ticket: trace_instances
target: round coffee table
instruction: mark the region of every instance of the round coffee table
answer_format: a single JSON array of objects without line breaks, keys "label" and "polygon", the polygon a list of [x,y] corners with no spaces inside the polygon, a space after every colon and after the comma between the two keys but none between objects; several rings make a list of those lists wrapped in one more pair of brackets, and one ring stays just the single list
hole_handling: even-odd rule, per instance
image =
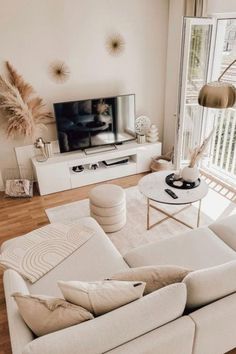
[{"label": "round coffee table", "polygon": [[[190,206],[193,203],[199,201],[199,204],[197,220],[197,227],[199,226],[200,222],[201,204],[201,200],[207,195],[208,191],[208,187],[207,183],[202,179],[198,187],[191,189],[180,189],[174,188],[169,186],[165,181],[166,176],[174,172],[172,171],[161,171],[146,175],[140,180],[138,186],[140,191],[147,199],[147,228],[148,230],[166,220],[169,218],[171,218],[192,229],[195,228],[174,216]],[[185,207],[172,214],[169,213],[151,204],[151,201],[157,202],[162,204],[177,205],[186,205]],[[151,225],[150,224],[150,210],[151,208],[163,213],[167,216],[163,219]],[[165,192],[165,189],[169,189],[173,191],[178,197],[177,199],[173,199],[170,195]]]}]

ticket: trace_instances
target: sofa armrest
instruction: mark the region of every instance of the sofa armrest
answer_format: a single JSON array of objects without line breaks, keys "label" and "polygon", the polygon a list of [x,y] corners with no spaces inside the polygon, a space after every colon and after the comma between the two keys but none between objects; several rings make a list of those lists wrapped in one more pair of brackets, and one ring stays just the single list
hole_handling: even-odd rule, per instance
[{"label": "sofa armrest", "polygon": [[184,310],[186,302],[186,289],[185,284],[179,283],[165,287],[142,298],[97,318],[80,324],[36,339],[24,347],[23,354],[80,354],[96,354],[105,352],[142,335],[171,321],[181,316]]},{"label": "sofa armrest", "polygon": [[19,313],[17,305],[15,301],[11,295],[15,292],[21,292],[25,294],[29,294],[28,289],[24,280],[16,271],[12,270],[6,270],[3,277],[4,289],[6,302],[8,321],[11,342],[12,352],[14,354],[22,354],[22,351],[26,344],[30,342],[34,339],[34,335],[25,323]]},{"label": "sofa armrest", "polygon": [[210,225],[209,226],[210,229],[223,241],[230,247],[234,250],[236,251],[236,216],[235,214],[227,217],[223,219],[216,221]]}]

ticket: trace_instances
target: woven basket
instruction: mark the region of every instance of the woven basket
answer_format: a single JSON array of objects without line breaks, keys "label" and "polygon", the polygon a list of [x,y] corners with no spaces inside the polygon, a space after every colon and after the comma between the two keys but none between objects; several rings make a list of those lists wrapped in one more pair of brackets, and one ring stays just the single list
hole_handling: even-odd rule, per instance
[{"label": "woven basket", "polygon": [[169,170],[173,169],[173,167],[171,159],[166,157],[162,155],[155,158],[153,158],[151,163],[150,168],[152,172],[156,172],[165,170]]}]

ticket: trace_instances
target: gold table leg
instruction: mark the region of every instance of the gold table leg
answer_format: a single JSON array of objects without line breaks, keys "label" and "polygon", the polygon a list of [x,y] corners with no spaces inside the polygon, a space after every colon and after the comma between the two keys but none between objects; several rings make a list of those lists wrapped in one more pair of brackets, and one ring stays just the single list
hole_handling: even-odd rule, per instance
[{"label": "gold table leg", "polygon": [[199,227],[200,223],[201,209],[201,199],[199,202],[198,214],[197,219],[197,227]]},{"label": "gold table leg", "polygon": [[[175,215],[176,215],[184,210],[189,208],[192,204],[193,203],[190,203],[180,210],[172,214],[169,213],[151,204],[149,198],[147,198],[147,230],[149,230],[155,226],[156,226],[161,223],[170,218],[180,223],[189,228],[193,229],[195,228],[191,225],[175,217]],[[151,208],[164,214],[166,217],[157,222],[156,222],[151,225],[150,222],[150,210]],[[201,201],[200,199],[199,204],[197,220],[197,227],[199,227],[200,221],[201,205]]]}]

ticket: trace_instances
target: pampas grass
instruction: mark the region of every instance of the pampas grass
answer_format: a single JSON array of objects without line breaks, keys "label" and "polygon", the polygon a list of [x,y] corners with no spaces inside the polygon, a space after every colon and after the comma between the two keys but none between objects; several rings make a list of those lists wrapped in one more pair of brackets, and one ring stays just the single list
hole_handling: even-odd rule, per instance
[{"label": "pampas grass", "polygon": [[210,133],[207,138],[205,138],[200,146],[196,147],[191,151],[190,158],[189,167],[193,168],[203,156],[204,154],[215,130],[214,128]]},{"label": "pampas grass", "polygon": [[8,72],[9,79],[8,80],[0,76],[0,109],[5,112],[8,120],[7,133],[8,136],[13,138],[19,135],[23,136],[34,137],[37,124],[44,125],[48,118],[52,118],[52,114],[47,110],[45,105],[40,97],[35,96],[35,92],[32,86],[24,81],[24,80],[11,65],[8,61],[6,65]]}]

